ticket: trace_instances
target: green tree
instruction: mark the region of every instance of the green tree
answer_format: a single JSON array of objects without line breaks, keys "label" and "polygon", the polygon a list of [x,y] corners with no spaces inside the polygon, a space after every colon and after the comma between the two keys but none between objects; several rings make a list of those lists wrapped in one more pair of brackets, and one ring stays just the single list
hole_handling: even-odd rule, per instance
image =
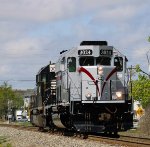
[{"label": "green tree", "polygon": [[4,84],[0,86],[0,117],[2,117],[2,116],[7,114],[10,108],[10,110],[21,108],[19,107],[23,106],[23,98],[18,94],[14,91],[13,91],[11,86],[9,86],[5,81]]},{"label": "green tree", "polygon": [[147,105],[150,104],[150,80],[147,74],[145,74],[145,72],[141,70],[139,64],[138,66],[137,64],[135,69],[138,75],[138,79],[137,80],[133,80],[132,83],[132,95],[135,101],[136,100],[141,101],[143,107],[149,106]]}]

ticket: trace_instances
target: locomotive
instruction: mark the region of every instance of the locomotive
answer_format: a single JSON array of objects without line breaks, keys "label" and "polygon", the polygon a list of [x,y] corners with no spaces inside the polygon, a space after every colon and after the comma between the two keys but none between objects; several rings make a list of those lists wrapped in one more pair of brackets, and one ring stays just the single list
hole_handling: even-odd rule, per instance
[{"label": "locomotive", "polygon": [[40,69],[36,76],[36,87],[37,91],[36,95],[31,97],[30,119],[33,124],[41,128],[49,127],[50,129],[61,128],[78,132],[83,133],[96,132],[112,133],[117,134],[121,130],[127,130],[133,127],[133,120],[132,99],[129,95],[129,87],[127,75],[127,60],[126,56],[125,56],[112,46],[108,46],[107,41],[82,41],[78,47],[68,50],[64,50],[60,52],[60,56],[56,63],[51,63],[45,66]]}]

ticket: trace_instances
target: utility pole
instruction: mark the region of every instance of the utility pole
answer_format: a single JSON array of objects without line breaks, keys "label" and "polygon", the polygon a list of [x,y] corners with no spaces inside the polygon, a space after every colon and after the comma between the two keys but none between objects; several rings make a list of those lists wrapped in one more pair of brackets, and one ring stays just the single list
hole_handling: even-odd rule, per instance
[{"label": "utility pole", "polygon": [[132,98],[132,71],[133,69],[132,64],[130,68],[129,67],[130,73],[130,79],[129,77],[130,82],[130,86],[131,86],[130,88],[131,92],[130,90],[131,96],[131,100]]},{"label": "utility pole", "polygon": [[[128,68],[129,74],[129,82],[130,92],[131,96],[130,94],[130,99],[132,104],[134,103],[134,100],[132,94],[132,85],[133,87],[132,83],[133,69],[134,69],[132,65],[130,65],[132,66]],[[135,105],[131,105],[132,112],[134,110],[134,106]]]},{"label": "utility pole", "polygon": [[[146,54],[148,63],[148,68],[149,80],[150,78],[150,58],[149,53],[150,55],[150,48],[149,50]],[[150,37],[149,35],[148,42],[150,42]]]}]

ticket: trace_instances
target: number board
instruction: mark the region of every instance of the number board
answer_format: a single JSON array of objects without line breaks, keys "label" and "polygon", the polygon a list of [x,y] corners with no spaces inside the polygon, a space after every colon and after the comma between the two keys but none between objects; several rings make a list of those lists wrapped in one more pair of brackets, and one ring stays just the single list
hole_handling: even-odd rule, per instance
[{"label": "number board", "polygon": [[113,55],[113,50],[103,49],[100,50],[100,55],[106,55],[110,56]]},{"label": "number board", "polygon": [[83,50],[78,50],[78,55],[92,55],[93,51],[90,49],[87,49]]},{"label": "number board", "polygon": [[55,65],[50,65],[50,72],[55,72]]}]

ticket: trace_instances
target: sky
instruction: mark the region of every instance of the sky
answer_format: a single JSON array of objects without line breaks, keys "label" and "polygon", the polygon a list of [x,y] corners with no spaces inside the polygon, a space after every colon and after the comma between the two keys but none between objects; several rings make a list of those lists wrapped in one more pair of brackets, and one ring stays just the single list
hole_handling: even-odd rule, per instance
[{"label": "sky", "polygon": [[128,66],[139,64],[144,71],[148,73],[148,64],[146,54],[150,54],[150,42],[147,41],[150,34],[150,12],[149,8],[150,4],[150,0],[0,0],[0,83],[1,85],[4,81],[11,85],[13,89],[26,89],[35,88],[35,76],[40,68],[46,65],[51,61],[54,62],[58,59],[60,51],[70,49],[79,45],[82,40],[106,40],[110,46],[113,46],[125,55],[126,55],[129,61]]}]

